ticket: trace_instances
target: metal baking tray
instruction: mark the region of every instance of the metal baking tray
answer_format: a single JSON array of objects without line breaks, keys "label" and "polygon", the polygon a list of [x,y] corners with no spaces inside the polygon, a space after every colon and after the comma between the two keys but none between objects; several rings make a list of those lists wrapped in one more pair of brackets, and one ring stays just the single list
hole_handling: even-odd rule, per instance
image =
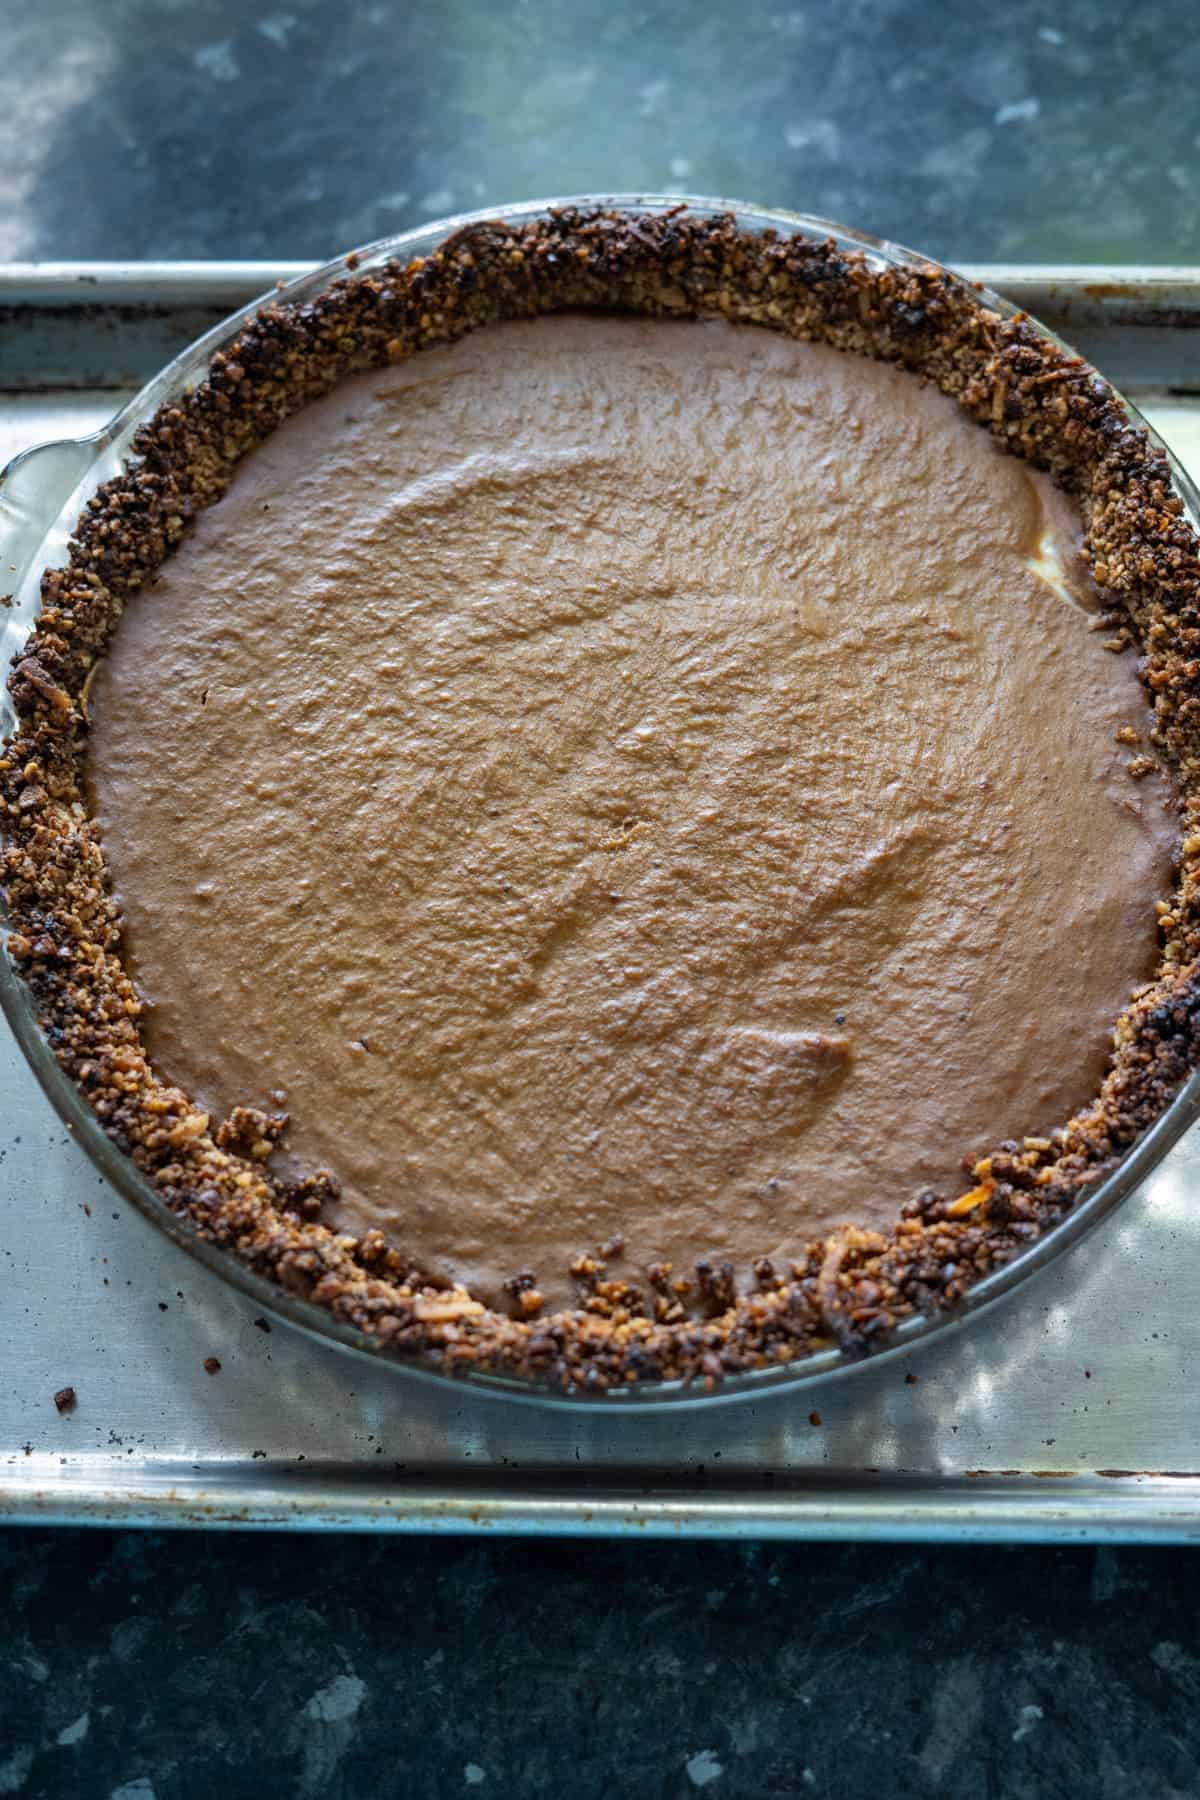
[{"label": "metal baking tray", "polygon": [[[1200,1124],[1184,1135],[1148,1178],[1082,1241],[989,1309],[895,1357],[793,1388],[704,1406],[632,1411],[528,1403],[427,1378],[398,1383],[392,1371],[256,1313],[254,1303],[185,1254],[114,1192],[70,1139],[5,1028],[0,1035],[0,1520],[761,1537],[1139,1541],[1200,1539],[1200,1411],[1192,1397],[1200,1327],[1192,1298],[1200,1273]],[[77,437],[102,425],[143,381],[200,332],[304,265],[15,265],[0,271],[0,463],[37,441]],[[1141,407],[1183,463],[1200,476],[1200,269],[983,268],[968,270],[1069,339]],[[60,1416],[53,1395],[73,1386],[76,1407]]]}]

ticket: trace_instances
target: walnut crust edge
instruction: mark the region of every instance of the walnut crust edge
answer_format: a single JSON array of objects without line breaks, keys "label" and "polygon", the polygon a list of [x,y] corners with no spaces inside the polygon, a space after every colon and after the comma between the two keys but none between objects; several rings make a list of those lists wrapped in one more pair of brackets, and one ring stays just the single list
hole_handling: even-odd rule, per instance
[{"label": "walnut crust edge", "polygon": [[[882,1344],[905,1317],[959,1304],[971,1287],[1059,1222],[1166,1108],[1200,1054],[1200,558],[1165,460],[1095,371],[1051,342],[1024,317],[1002,317],[966,284],[933,265],[885,267],[827,241],[740,230],[732,217],[699,221],[682,208],[653,218],[565,208],[523,225],[487,221],[463,228],[429,257],[343,277],[311,302],[267,304],[213,360],[202,384],[165,404],[137,433],[129,466],[87,503],[64,566],[43,575],[37,627],[9,677],[19,730],[0,750],[0,876],[8,912],[8,945],[54,1053],[109,1133],[175,1213],[290,1293],[318,1304],[384,1349],[454,1373],[480,1369],[574,1390],[600,1391],[646,1380],[702,1381],[791,1362],[832,1344],[853,1355]],[[724,316],[899,364],[952,397],[1006,449],[1049,471],[1080,505],[1086,556],[1109,607],[1115,647],[1132,642],[1155,715],[1150,742],[1172,779],[1182,826],[1177,886],[1159,905],[1161,967],[1116,1022],[1111,1067],[1094,1102],[1051,1136],[1004,1143],[974,1166],[966,1193],[910,1201],[887,1236],[848,1228],[814,1244],[784,1272],[758,1264],[754,1292],[737,1295],[729,1268],[652,1271],[646,1295],[608,1269],[613,1246],[575,1264],[580,1307],[550,1316],[506,1316],[418,1271],[377,1233],[348,1238],[319,1223],[328,1178],[285,1187],[265,1166],[276,1125],[219,1127],[150,1067],[139,1033],[140,1000],[121,958],[120,924],[84,786],[88,682],[126,603],[173,551],[197,512],[219,500],[241,459],[285,419],[347,375],[396,362],[490,322],[582,307],[666,317]]]}]

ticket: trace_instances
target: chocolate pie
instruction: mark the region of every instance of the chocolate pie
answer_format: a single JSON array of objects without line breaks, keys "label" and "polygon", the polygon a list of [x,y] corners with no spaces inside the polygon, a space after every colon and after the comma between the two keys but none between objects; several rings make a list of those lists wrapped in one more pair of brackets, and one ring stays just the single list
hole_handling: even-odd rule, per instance
[{"label": "chocolate pie", "polygon": [[1162,1111],[1195,1058],[1197,557],[1164,461],[1094,371],[936,267],[889,268],[825,242],[742,231],[734,221],[563,210],[524,225],[469,225],[424,262],[351,272],[312,303],[264,308],[194,391],[166,404],[138,436],[135,462],[91,502],[11,683],[22,731],[1,759],[11,942],[59,1059],[167,1204],[257,1268],[397,1352],[581,1387],[722,1374],[880,1342],[904,1316],[946,1305],[1060,1219]]}]

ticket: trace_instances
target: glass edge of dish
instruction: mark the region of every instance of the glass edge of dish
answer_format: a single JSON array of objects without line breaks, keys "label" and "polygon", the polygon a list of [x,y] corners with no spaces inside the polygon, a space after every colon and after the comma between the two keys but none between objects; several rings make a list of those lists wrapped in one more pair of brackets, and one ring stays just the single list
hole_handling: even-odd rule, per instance
[{"label": "glass edge of dish", "polygon": [[[37,1018],[32,995],[5,948],[0,956],[0,1005],[23,1055],[66,1129],[115,1188],[172,1241],[251,1299],[312,1339],[367,1357],[407,1377],[519,1404],[612,1414],[659,1407],[708,1407],[762,1397],[876,1366],[977,1317],[1047,1267],[1111,1212],[1156,1167],[1200,1115],[1200,1069],[1192,1073],[1161,1115],[1106,1177],[1056,1225],[1015,1257],[975,1283],[958,1306],[906,1318],[875,1349],[854,1358],[833,1347],[772,1366],[728,1375],[710,1390],[677,1380],[636,1382],[600,1391],[565,1390],[502,1374],[469,1370],[453,1375],[422,1359],[389,1354],[353,1327],[341,1324],[318,1305],[289,1294],[171,1211],[137,1167],[108,1137],[93,1110],[57,1061]],[[429,253],[464,228],[491,221],[524,221],[565,207],[656,213],[679,207],[706,218],[731,213],[741,224],[835,242],[884,264],[955,270],[906,247],[813,215],[732,199],[676,194],[599,194],[526,201],[449,216],[349,251],[251,300],[195,340],[152,377],[105,426],[81,438],[56,440],[21,451],[0,472],[0,502],[16,477],[67,460],[75,479],[48,500],[37,544],[17,571],[13,594],[20,595],[55,559],[43,553],[49,539],[66,526],[63,549],[85,500],[106,477],[102,462],[120,463],[136,429],[170,396],[202,378],[211,360],[266,304],[292,304],[395,259]],[[1113,389],[1132,419],[1167,456],[1192,526],[1200,531],[1200,491],[1132,401]],[[5,678],[23,628],[33,629],[36,607],[25,618],[0,620]],[[977,282],[966,284],[1006,318],[1024,311]],[[5,687],[0,690],[0,737],[11,731],[15,716]],[[1075,354],[1057,334],[1027,314],[1046,339]],[[4,510],[0,506],[0,555],[6,551]]]}]

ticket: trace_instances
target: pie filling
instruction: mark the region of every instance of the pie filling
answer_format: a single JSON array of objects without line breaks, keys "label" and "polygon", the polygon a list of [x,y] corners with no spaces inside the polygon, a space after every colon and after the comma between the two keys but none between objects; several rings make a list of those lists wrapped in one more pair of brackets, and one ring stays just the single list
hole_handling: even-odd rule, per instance
[{"label": "pie filling", "polygon": [[569,314],[492,326],[401,364],[352,375],[267,437],[126,612],[90,691],[88,773],[152,1064],[219,1124],[244,1107],[288,1118],[269,1165],[283,1180],[332,1175],[324,1223],[356,1237],[376,1229],[415,1266],[498,1305],[573,1305],[581,1257],[598,1251],[629,1280],[728,1262],[741,1289],[763,1257],[782,1270],[839,1226],[891,1227],[903,1200],[962,1192],[971,1164],[1002,1140],[1061,1128],[1100,1087],[1116,1018],[1159,955],[1152,898],[1168,891],[1178,834],[1166,784],[1145,755],[1149,713],[1133,662],[1096,630],[1101,603],[1080,555],[1081,519],[1045,475],[999,450],[951,398],[889,365],[747,326]]}]

